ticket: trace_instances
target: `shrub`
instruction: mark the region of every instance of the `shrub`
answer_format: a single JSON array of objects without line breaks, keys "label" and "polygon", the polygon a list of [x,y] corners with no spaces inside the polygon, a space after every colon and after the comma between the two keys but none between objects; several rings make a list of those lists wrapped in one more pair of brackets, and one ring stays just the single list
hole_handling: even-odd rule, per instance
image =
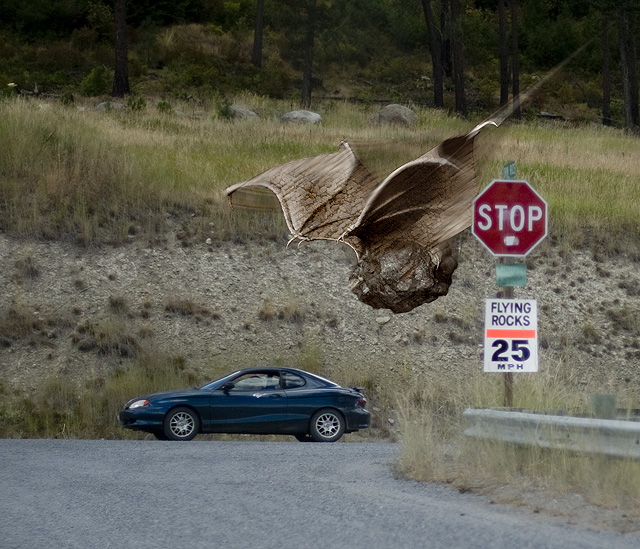
[{"label": "shrub", "polygon": [[8,83],[4,88],[0,89],[0,99],[5,98],[10,98],[17,97],[19,92],[16,83]]},{"label": "shrub", "polygon": [[81,90],[84,96],[93,97],[108,93],[111,89],[112,85],[111,72],[103,66],[101,66],[93,69],[81,83]]},{"label": "shrub", "polygon": [[135,112],[143,111],[146,107],[146,101],[142,97],[135,95],[129,95],[125,104],[125,107],[128,111]]},{"label": "shrub", "polygon": [[224,98],[219,104],[217,109],[217,113],[218,117],[224,120],[232,120],[234,117],[234,113],[231,108],[232,104],[228,98]]},{"label": "shrub", "polygon": [[166,101],[162,100],[157,103],[156,107],[158,111],[164,114],[170,114],[174,111],[170,103]]},{"label": "shrub", "polygon": [[278,54],[270,56],[263,68],[260,72],[258,78],[258,85],[260,92],[274,98],[284,98],[290,89],[293,78],[291,70],[280,57]]}]

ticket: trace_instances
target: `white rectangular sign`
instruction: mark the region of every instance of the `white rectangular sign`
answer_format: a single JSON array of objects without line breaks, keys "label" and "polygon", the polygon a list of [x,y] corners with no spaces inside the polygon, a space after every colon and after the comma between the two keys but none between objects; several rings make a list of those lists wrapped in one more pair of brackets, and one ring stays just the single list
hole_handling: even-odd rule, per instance
[{"label": "white rectangular sign", "polygon": [[538,372],[537,308],[536,300],[500,299],[487,299],[485,313],[484,372]]}]

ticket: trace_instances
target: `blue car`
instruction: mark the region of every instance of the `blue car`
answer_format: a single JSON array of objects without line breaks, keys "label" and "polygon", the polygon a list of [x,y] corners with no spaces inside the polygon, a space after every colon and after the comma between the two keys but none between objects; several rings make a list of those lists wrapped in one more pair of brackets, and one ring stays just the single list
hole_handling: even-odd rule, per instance
[{"label": "blue car", "polygon": [[135,398],[128,402],[118,416],[122,428],[148,432],[163,440],[190,441],[199,433],[225,433],[291,435],[301,441],[336,442],[343,434],[370,427],[370,414],[365,408],[366,400],[360,389],[343,387],[319,376],[297,369],[271,367],[239,370],[199,388],[168,391]]}]

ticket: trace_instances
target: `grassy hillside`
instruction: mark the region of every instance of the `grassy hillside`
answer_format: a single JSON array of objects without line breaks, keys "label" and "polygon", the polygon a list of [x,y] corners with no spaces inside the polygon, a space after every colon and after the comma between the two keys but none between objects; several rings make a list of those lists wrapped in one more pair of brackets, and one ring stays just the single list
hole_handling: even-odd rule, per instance
[{"label": "grassy hillside", "polygon": [[[290,104],[265,100],[257,96],[237,97],[237,101],[259,112],[260,121],[232,123],[224,117],[224,105],[200,105],[196,111],[190,104],[149,105],[145,108],[97,113],[90,105],[80,108],[19,99],[0,101],[0,170],[0,227],[9,233],[37,237],[73,239],[82,244],[121,243],[131,234],[143,233],[151,239],[159,237],[159,221],[168,210],[186,217],[186,235],[198,230],[198,221],[214,222],[218,239],[272,237],[283,233],[280,221],[231,216],[220,194],[225,187],[287,160],[334,151],[342,139],[358,142],[393,142],[408,145],[408,159],[447,137],[468,131],[473,124],[432,110],[419,110],[420,124],[411,130],[375,126],[369,121],[376,109],[331,102],[319,109],[324,122],[317,126],[284,126],[276,117],[294,107]],[[549,204],[552,237],[567,246],[590,244],[603,251],[636,253],[640,232],[637,207],[640,197],[640,142],[620,131],[601,127],[572,127],[560,124],[507,124],[499,129],[487,131],[479,141],[478,160],[481,187],[500,174],[503,163],[516,160],[519,178],[528,179]],[[383,176],[396,166],[390,164],[380,169]]]}]

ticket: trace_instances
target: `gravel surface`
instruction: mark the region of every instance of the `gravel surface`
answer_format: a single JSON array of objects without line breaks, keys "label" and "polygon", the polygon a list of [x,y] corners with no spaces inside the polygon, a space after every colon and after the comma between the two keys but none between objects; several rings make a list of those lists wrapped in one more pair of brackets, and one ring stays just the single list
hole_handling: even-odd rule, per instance
[{"label": "gravel surface", "polygon": [[[275,362],[301,366],[309,359],[327,376],[339,382],[382,386],[415,377],[454,384],[471,372],[482,372],[484,299],[496,297],[495,260],[468,232],[459,239],[456,251],[460,262],[448,295],[403,315],[363,305],[348,289],[348,278],[356,258],[348,247],[322,241],[285,249],[284,243],[206,245],[204,241],[184,248],[169,229],[165,244],[152,246],[134,240],[127,246],[84,249],[62,242],[25,241],[0,234],[0,283],[5,305],[0,305],[1,319],[15,325],[16,338],[0,338],[0,384],[34,390],[48,374],[77,379],[103,377],[132,362],[129,348],[135,343],[138,352],[163,353],[180,358],[188,368],[201,370],[207,378],[213,364],[224,370]],[[515,297],[538,300],[539,354],[540,370],[562,383],[590,392],[617,393],[620,406],[640,407],[640,377],[637,366],[640,359],[640,334],[637,313],[640,308],[640,271],[637,263],[624,257],[604,258],[588,251],[568,251],[543,243],[528,260],[528,286],[515,289]],[[126,341],[118,353],[100,352],[86,334],[108,330]],[[40,326],[24,337],[22,325]]]},{"label": "gravel surface", "polygon": [[387,549],[391,547],[468,548],[635,548],[640,547],[640,535],[611,533],[562,524],[542,514],[491,503],[483,497],[456,492],[444,486],[399,480],[392,474],[392,463],[399,449],[396,444],[376,443],[303,444],[280,442],[213,442],[169,443],[146,441],[4,440],[0,440],[0,493],[0,538],[3,549],[122,547],[147,548],[312,548]]}]

